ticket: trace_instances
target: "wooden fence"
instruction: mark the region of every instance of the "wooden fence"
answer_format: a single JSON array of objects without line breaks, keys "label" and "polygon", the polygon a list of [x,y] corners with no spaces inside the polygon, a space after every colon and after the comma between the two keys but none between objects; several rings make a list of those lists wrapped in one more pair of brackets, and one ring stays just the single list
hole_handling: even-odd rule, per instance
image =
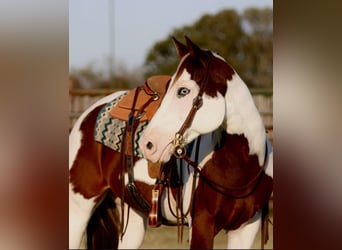
[{"label": "wooden fence", "polygon": [[[70,101],[69,108],[69,122],[70,130],[73,125],[82,112],[91,105],[101,98],[114,92],[120,89],[71,89],[69,92]],[[273,142],[273,89],[250,89],[257,107],[263,119],[266,129],[271,140]]]}]

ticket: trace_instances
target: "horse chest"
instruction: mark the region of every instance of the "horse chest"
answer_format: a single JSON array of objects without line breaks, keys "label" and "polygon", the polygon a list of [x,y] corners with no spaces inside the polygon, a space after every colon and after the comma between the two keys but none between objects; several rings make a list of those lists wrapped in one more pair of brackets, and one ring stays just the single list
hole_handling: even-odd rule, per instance
[{"label": "horse chest", "polygon": [[201,218],[201,214],[208,214],[210,223],[214,225],[215,231],[218,232],[222,229],[233,230],[237,228],[253,216],[258,209],[253,204],[254,197],[253,195],[246,198],[240,199],[233,198],[223,194],[218,193],[205,183],[200,181],[197,188],[196,193],[196,197],[195,204],[196,208],[194,211],[193,219],[195,224],[197,219]]}]

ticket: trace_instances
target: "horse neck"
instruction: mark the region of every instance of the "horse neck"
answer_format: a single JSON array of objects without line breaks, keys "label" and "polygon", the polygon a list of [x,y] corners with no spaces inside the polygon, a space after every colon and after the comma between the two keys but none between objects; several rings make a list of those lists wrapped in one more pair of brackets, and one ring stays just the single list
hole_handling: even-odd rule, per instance
[{"label": "horse neck", "polygon": [[261,117],[256,107],[251,94],[248,88],[236,72],[231,81],[227,82],[228,86],[225,97],[226,103],[226,115],[225,120],[223,123],[223,127],[228,134],[244,135],[248,141],[249,151],[250,155],[256,154],[258,156],[259,166],[263,165],[265,152],[265,147],[266,135],[264,125]]}]

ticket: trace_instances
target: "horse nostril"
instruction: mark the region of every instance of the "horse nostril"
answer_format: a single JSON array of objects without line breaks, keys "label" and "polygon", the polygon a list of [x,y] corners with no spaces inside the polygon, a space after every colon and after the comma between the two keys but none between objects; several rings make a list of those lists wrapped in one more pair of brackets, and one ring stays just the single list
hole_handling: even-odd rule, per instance
[{"label": "horse nostril", "polygon": [[149,141],[146,145],[147,149],[151,150],[153,147],[153,143]]}]

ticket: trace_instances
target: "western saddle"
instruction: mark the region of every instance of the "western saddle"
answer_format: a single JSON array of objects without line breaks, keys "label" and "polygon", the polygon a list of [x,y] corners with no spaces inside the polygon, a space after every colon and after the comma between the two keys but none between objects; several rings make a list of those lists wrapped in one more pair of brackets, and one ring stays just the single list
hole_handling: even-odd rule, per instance
[{"label": "western saddle", "polygon": [[[150,222],[150,226],[159,226],[160,224],[158,217],[159,204],[158,203],[160,185],[156,184],[154,189],[152,191],[152,207],[144,198],[139,191],[134,182],[134,132],[140,122],[150,121],[157,110],[164,96],[171,78],[169,75],[157,75],[149,78],[147,80],[144,84],[128,92],[110,112],[111,116],[126,122],[126,126],[122,142],[121,152],[123,161],[123,165],[121,169],[120,178],[122,181],[122,186],[127,188],[128,192],[130,196],[140,208],[144,212],[149,214]],[[159,180],[161,173],[161,163],[155,163],[148,162],[148,172],[150,177]],[[127,168],[128,180],[128,184],[125,187],[124,179],[124,172]],[[121,231],[123,236],[125,230],[121,224]],[[123,218],[123,203],[122,205],[122,222]],[[123,199],[124,193],[122,193],[121,202]]]},{"label": "western saddle", "polygon": [[111,115],[114,117],[128,122],[131,116],[136,118],[141,122],[151,119],[158,108],[163,97],[164,97],[171,76],[165,75],[157,75],[149,78],[147,80],[143,85],[136,88],[130,91],[111,111]]}]

